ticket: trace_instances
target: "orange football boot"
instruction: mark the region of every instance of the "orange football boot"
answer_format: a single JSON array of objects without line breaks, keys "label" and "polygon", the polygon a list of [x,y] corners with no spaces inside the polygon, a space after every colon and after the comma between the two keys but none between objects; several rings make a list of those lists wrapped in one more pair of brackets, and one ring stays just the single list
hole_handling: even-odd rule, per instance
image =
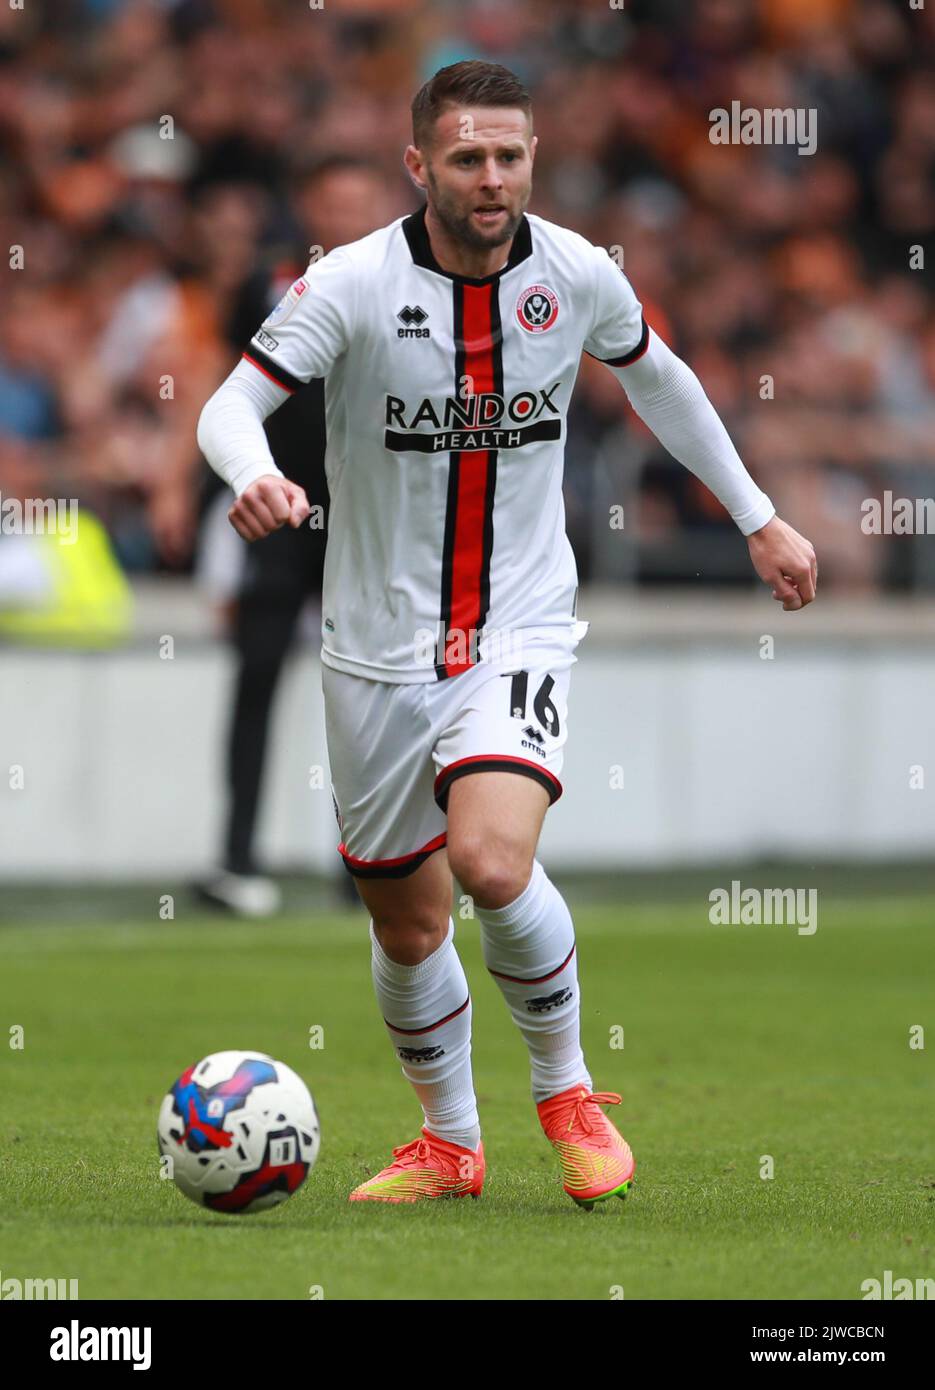
[{"label": "orange football boot", "polygon": [[537,1109],[544,1132],[558,1152],[566,1193],[582,1206],[590,1210],[595,1202],[613,1196],[625,1197],[634,1178],[635,1161],[629,1145],[599,1107],[622,1102],[619,1094],[607,1092],[590,1093],[585,1086],[579,1084],[538,1104]]},{"label": "orange football boot", "polygon": [[448,1197],[480,1197],[485,1175],[485,1163],[482,1142],[475,1152],[436,1137],[423,1128],[421,1138],[393,1149],[393,1161],[376,1175],[359,1186],[350,1194],[349,1201],[378,1201],[400,1203]]}]

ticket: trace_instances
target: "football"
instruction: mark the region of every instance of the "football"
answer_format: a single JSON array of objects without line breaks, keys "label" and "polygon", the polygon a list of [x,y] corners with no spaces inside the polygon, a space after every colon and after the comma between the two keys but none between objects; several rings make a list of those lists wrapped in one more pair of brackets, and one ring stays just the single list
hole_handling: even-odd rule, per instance
[{"label": "football", "polygon": [[221,1212],[241,1214],[268,1209],[286,1200],[298,1190],[316,1162],[320,1145],[320,1126],[313,1098],[301,1078],[287,1066],[260,1052],[224,1051],[207,1056],[183,1072],[162,1101],[157,1128],[161,1156],[171,1159],[168,1172],[181,1192],[197,1204]]}]

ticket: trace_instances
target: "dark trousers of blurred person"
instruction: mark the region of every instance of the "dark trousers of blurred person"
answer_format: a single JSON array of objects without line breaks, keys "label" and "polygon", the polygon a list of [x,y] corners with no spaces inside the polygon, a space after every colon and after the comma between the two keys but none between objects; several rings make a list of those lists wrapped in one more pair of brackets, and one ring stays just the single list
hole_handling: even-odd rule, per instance
[{"label": "dark trousers of blurred person", "polygon": [[[221,871],[197,885],[199,896],[210,904],[246,916],[264,916],[276,911],[282,899],[277,885],[259,869],[255,851],[256,828],[262,793],[274,702],[286,658],[295,640],[301,616],[308,599],[320,601],[327,528],[328,498],[324,466],[324,402],[322,381],[313,381],[299,391],[265,422],[273,458],[285,474],[304,488],[311,505],[323,507],[324,526],[285,528],[247,547],[244,570],[237,598],[231,635],[237,658],[234,692],[226,749],[228,805]],[[337,880],[347,901],[358,901],[353,879],[342,868]]]},{"label": "dark trousers of blurred person", "polygon": [[249,548],[231,636],[238,660],[226,756],[229,803],[223,865],[229,873],[250,878],[259,875],[254,850],[255,834],[274,700],[286,656],[294,642],[301,614],[308,599],[320,594],[318,548],[305,528],[295,531],[288,527]]},{"label": "dark trousers of blurred person", "polygon": [[[238,666],[227,754],[230,801],[222,872],[201,888],[202,895],[231,910],[256,915],[275,910],[279,896],[277,886],[257,871],[253,848],[275,690],[306,599],[321,595],[329,500],[324,465],[326,439],[323,382],[315,379],[299,389],[264,422],[272,457],[284,475],[303,487],[312,507],[322,506],[325,526],[282,530],[250,546],[234,632]],[[239,354],[306,266],[313,246],[324,252],[354,241],[390,220],[389,189],[379,165],[344,155],[326,155],[296,174],[289,185],[287,222],[292,222],[294,241],[277,242],[267,250],[234,294],[224,332],[232,354]],[[355,882],[336,853],[337,881],[348,902],[359,903]],[[222,162],[212,173],[223,183],[232,170]],[[286,207],[278,207],[277,236]],[[211,472],[212,482],[222,487],[218,476]]]}]

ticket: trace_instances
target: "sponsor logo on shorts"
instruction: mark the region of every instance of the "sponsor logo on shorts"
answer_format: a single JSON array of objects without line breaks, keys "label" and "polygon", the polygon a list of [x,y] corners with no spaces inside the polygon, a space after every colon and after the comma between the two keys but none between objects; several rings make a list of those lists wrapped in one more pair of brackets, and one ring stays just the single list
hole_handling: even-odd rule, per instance
[{"label": "sponsor logo on shorts", "polygon": [[521,746],[536,753],[544,760],[546,756],[543,746],[545,739],[541,731],[531,725],[527,725],[522,732],[524,736],[521,741]]}]

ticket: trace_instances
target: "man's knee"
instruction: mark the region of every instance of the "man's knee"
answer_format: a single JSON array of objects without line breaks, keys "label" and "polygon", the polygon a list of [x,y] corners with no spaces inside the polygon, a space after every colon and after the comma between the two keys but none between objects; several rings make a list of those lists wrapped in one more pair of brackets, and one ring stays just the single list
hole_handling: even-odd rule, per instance
[{"label": "man's knee", "polygon": [[395,914],[373,916],[374,932],[385,954],[396,963],[410,966],[418,964],[434,953],[444,942],[447,935],[449,923],[447,918],[442,922],[437,915],[425,918],[403,919]]},{"label": "man's knee", "polygon": [[532,872],[532,855],[521,847],[500,841],[492,842],[482,836],[468,836],[453,843],[449,832],[448,856],[452,871],[464,891],[473,898],[477,906],[495,909],[508,905],[521,895],[528,883]]}]

